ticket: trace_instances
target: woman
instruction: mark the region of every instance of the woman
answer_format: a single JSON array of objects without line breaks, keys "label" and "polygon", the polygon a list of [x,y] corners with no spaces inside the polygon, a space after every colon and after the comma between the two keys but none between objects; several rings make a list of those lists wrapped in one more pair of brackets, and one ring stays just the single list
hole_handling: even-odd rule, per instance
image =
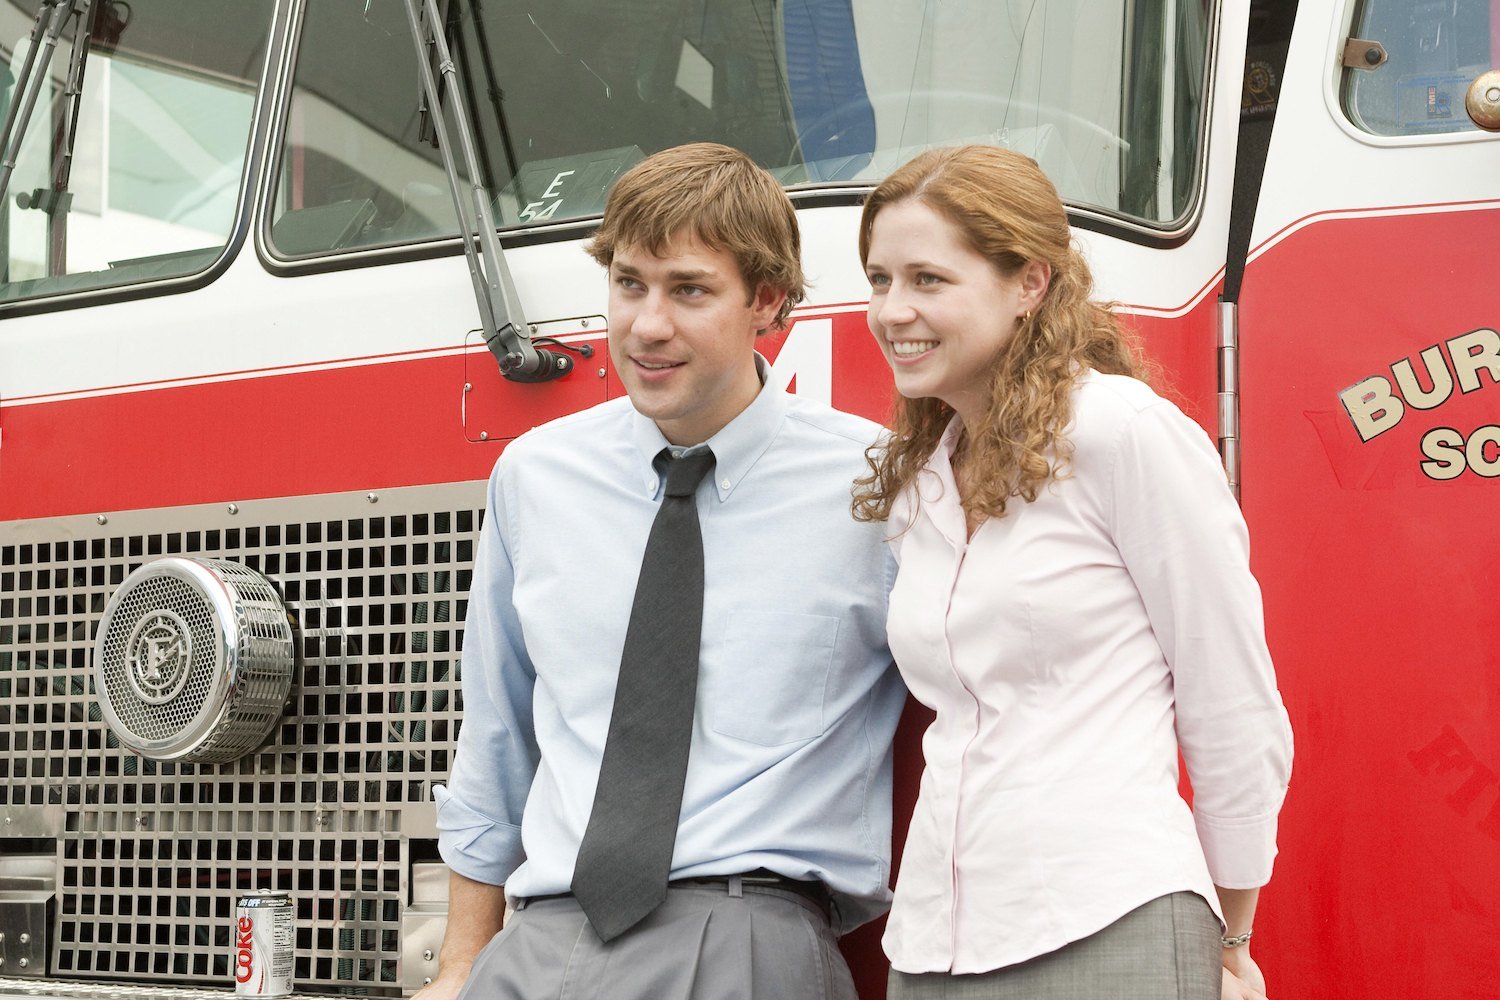
[{"label": "woman", "polygon": [[[1290,769],[1292,741],[1265,644],[1259,590],[1249,571],[1246,530],[1212,445],[1199,427],[1137,379],[1141,368],[1109,309],[1088,300],[1092,283],[1055,190],[1031,160],[1003,149],[977,146],[929,151],[887,178],[864,207],[859,248],[871,285],[869,324],[890,365],[900,395],[888,440],[870,451],[871,474],[856,485],[855,516],[886,521],[901,565],[888,613],[890,646],[914,695],[937,712],[924,740],[925,767],[884,942],[892,963],[891,998],[1262,998],[1265,988],[1248,943],[1259,888],[1271,875],[1277,817]],[[1195,790],[1192,811],[1177,792],[1179,748]]]}]

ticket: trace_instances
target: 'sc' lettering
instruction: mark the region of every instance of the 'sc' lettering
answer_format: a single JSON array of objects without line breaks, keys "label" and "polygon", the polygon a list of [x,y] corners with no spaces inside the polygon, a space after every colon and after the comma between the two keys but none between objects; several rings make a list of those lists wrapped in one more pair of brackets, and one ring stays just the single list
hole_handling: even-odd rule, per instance
[{"label": "'sc' lettering", "polygon": [[1428,459],[1420,463],[1421,471],[1431,479],[1442,481],[1455,479],[1469,469],[1482,478],[1500,478],[1500,425],[1484,425],[1473,431],[1466,439],[1457,429],[1446,427],[1433,428],[1424,435],[1420,443],[1422,454]]},{"label": "'sc' lettering", "polygon": [[1453,428],[1440,427],[1430,431],[1421,439],[1421,451],[1429,460],[1420,463],[1421,470],[1430,478],[1441,481],[1450,480],[1462,475],[1466,467],[1463,436]]}]

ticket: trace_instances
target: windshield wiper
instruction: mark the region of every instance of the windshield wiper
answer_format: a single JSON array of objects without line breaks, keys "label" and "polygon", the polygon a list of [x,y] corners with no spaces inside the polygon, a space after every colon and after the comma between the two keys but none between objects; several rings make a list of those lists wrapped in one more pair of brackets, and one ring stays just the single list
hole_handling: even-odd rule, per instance
[{"label": "windshield wiper", "polygon": [[0,204],[4,203],[32,113],[48,78],[48,67],[57,44],[70,19],[75,17],[68,75],[64,89],[65,106],[53,138],[53,174],[51,187],[18,196],[17,203],[23,209],[34,208],[49,215],[49,275],[65,272],[66,238],[65,216],[72,202],[68,189],[75,143],[84,72],[98,8],[89,0],[42,0],[28,44],[27,53],[0,136]]},{"label": "windshield wiper", "polygon": [[[520,382],[542,382],[560,377],[572,370],[573,360],[566,354],[534,346],[508,266],[499,243],[487,189],[479,169],[469,115],[445,35],[444,25],[434,0],[405,0],[425,101],[450,186],[479,311],[484,341],[507,379]],[[453,103],[454,121],[469,178],[469,198],[465,198],[464,183],[457,170],[447,131],[435,65],[447,82],[446,92]]]}]

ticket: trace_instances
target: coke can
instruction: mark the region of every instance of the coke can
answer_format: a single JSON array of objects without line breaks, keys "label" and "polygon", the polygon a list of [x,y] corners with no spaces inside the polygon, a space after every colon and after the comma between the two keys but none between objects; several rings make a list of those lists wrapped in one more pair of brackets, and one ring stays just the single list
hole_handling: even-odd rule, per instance
[{"label": "coke can", "polygon": [[234,975],[236,995],[268,998],[287,997],[292,993],[294,954],[295,910],[288,892],[263,889],[252,895],[241,897],[237,903],[234,933]]}]

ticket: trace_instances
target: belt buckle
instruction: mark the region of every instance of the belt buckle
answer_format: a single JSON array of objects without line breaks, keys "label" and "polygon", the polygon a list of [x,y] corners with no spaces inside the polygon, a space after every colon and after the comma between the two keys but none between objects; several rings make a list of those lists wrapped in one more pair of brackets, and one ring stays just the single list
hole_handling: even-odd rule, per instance
[{"label": "belt buckle", "polygon": [[791,880],[778,874],[769,872],[745,874],[740,876],[741,883],[746,884],[778,887],[787,888],[786,883]]}]

